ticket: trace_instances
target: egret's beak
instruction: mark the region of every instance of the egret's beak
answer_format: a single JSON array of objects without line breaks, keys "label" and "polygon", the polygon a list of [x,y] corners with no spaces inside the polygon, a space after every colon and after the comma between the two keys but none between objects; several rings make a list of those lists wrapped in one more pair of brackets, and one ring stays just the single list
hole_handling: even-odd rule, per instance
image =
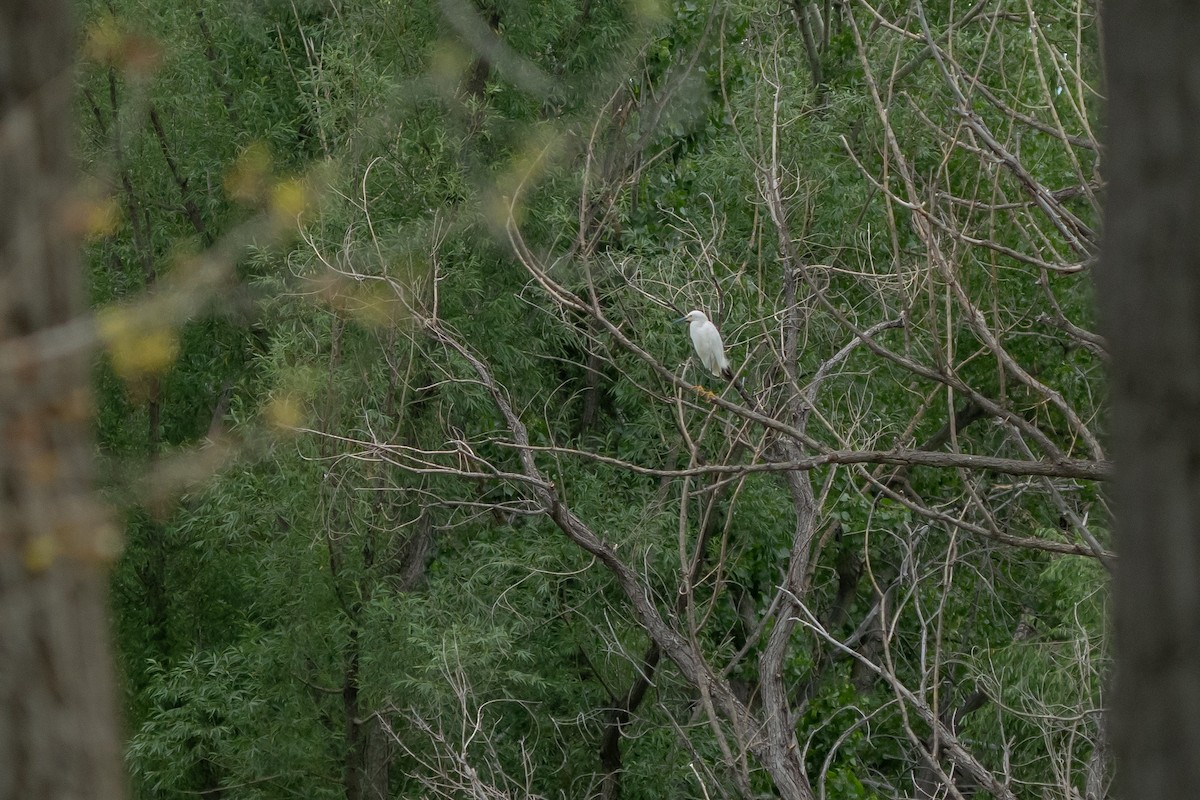
[{"label": "egret's beak", "polygon": [[683,323],[688,321],[688,317],[685,316],[674,320],[672,324],[678,324]]}]

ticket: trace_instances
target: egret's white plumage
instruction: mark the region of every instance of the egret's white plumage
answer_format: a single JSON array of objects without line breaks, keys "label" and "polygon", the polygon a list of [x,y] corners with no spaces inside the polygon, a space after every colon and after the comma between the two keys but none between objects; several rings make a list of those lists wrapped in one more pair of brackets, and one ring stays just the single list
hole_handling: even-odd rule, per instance
[{"label": "egret's white plumage", "polygon": [[729,364],[725,356],[723,343],[719,332],[713,323],[700,310],[693,310],[679,321],[688,321],[690,325],[690,336],[696,352],[702,363],[715,377],[730,376]]}]

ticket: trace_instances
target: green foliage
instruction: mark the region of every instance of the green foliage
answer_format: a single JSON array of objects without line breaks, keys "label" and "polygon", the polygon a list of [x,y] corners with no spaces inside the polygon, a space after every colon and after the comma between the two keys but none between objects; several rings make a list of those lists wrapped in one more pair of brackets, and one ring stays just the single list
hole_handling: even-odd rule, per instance
[{"label": "green foliage", "polygon": [[[274,243],[255,229],[210,301],[171,321],[179,352],[167,369],[130,380],[105,359],[97,366],[98,426],[112,497],[126,509],[127,546],[112,583],[131,734],[128,757],[138,797],[225,790],[240,797],[344,796],[371,734],[390,744],[392,796],[427,796],[438,766],[460,756],[511,796],[590,797],[603,774],[596,752],[613,709],[642,673],[649,642],[617,583],[534,508],[519,458],[493,397],[463,356],[425,334],[436,296],[437,323],[488,365],[527,429],[536,462],[562,500],[639,573],[662,615],[680,626],[681,551],[708,537],[695,595],[697,652],[718,664],[747,648],[730,675],[752,686],[768,629],[754,630],[779,585],[796,536],[794,499],[777,473],[734,476],[728,489],[646,473],[690,466],[685,427],[699,464],[760,462],[773,440],[739,428],[695,395],[671,404],[675,388],[577,312],[554,304],[513,254],[508,211],[555,280],[602,307],[608,320],[677,375],[691,353],[667,306],[710,309],[762,406],[786,419],[792,389],[771,362],[784,322],[789,247],[813,283],[798,282],[800,383],[854,338],[845,326],[904,320],[876,341],[936,370],[951,362],[958,378],[1040,426],[1065,453],[1081,451],[1067,418],[1003,367],[965,315],[948,313],[949,282],[930,269],[917,226],[871,182],[895,161],[845,18],[832,20],[817,88],[791,14],[766,4],[485,2],[473,6],[506,50],[490,64],[440,4],[383,0],[187,4],[125,0],[84,5],[87,26],[107,19],[155,40],[162,60],[151,81],[96,60],[81,72],[82,157],[90,176],[112,183],[124,222],[87,251],[96,306],[170,292],[200,251],[251,229],[277,179],[319,173],[320,205],[296,239]],[[819,617],[844,604],[834,636],[862,643],[881,595],[890,626],[886,654],[897,679],[950,708],[982,687],[991,703],[961,720],[960,735],[996,771],[1013,759],[1030,787],[1089,757],[1096,719],[1073,711],[1098,706],[1105,666],[1104,571],[1090,561],[1013,548],[965,534],[946,520],[1062,544],[1060,498],[1036,480],[961,470],[910,469],[904,481],[942,519],[930,518],[880,489],[888,473],[828,464],[808,474],[820,501],[806,607]],[[808,774],[832,798],[875,798],[912,790],[916,738],[930,731],[901,712],[895,693],[809,628],[797,627],[784,668]],[[1102,362],[1045,317],[1061,313],[1083,327],[1094,321],[1088,280],[1070,272],[1036,274],[1011,251],[1065,263],[1078,260],[1044,218],[996,214],[990,234],[1001,247],[954,252],[963,291],[995,322],[1008,353],[1073,406],[1094,414]],[[827,379],[808,433],[819,448],[877,450],[929,439],[945,425],[961,398],[860,346]],[[738,784],[694,691],[665,660],[622,734],[625,797],[694,796]],[[888,93],[891,130],[929,198],[941,191],[1000,204],[1023,196],[1021,183],[929,130],[957,120],[936,64],[925,60]],[[1037,104],[1045,94],[1026,38],[972,25],[954,34],[954,54],[1014,103]],[[1016,141],[1033,179],[1056,191],[1091,178],[1094,157],[981,102],[975,110],[1004,143]],[[138,496],[136,476],[236,441],[219,474],[169,506]],[[1008,428],[984,421],[956,434],[964,451],[1027,458]],[[867,65],[876,78],[922,55],[920,42],[878,35]],[[771,168],[786,181],[788,241],[782,242],[761,194]],[[1053,48],[1076,48],[1066,12],[1035,2]],[[1094,487],[1054,484],[1080,510],[1097,504]],[[950,3],[927,3],[936,34],[949,30]],[[1089,77],[1099,69],[1089,30],[1080,57]],[[750,765],[753,790],[772,791],[761,765]],[[552,89],[533,89],[514,63],[546,78]],[[1082,225],[1096,227],[1090,205],[1070,205]],[[238,175],[264,183],[239,200]],[[848,597],[840,584],[855,562],[861,570]]]}]

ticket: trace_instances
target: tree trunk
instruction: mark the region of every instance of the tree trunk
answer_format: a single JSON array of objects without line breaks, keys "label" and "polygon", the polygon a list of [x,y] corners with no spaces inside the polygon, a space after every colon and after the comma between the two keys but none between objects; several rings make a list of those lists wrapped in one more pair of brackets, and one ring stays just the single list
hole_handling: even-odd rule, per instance
[{"label": "tree trunk", "polygon": [[1181,0],[1106,0],[1104,24],[1109,88],[1108,197],[1104,254],[1096,277],[1112,350],[1112,435],[1116,466],[1117,541],[1119,556],[1114,581],[1117,668],[1111,732],[1117,755],[1119,793],[1126,798],[1194,798],[1200,785],[1200,544],[1200,49],[1200,6]]},{"label": "tree trunk", "polygon": [[75,242],[65,229],[65,199],[73,179],[70,148],[73,30],[66,0],[0,0],[0,798],[117,798],[124,794],[112,667],[107,642],[106,573],[111,536],[91,490],[89,358],[82,348],[53,357],[39,347],[39,333],[74,319],[83,300]]}]

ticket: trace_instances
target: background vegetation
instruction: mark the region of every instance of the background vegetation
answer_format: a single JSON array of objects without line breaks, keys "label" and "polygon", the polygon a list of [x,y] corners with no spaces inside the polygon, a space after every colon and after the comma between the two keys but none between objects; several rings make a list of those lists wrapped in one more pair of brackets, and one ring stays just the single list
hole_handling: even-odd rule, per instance
[{"label": "background vegetation", "polygon": [[[97,370],[107,491],[124,512],[128,539],[112,583],[135,791],[139,796],[338,797],[1107,797],[1110,768],[1103,719],[1108,513],[1098,488],[1108,471],[1099,423],[1106,343],[1094,333],[1090,278],[1098,217],[1098,38],[1093,4],[1006,0],[955,3],[572,2],[116,0],[85,4],[78,114],[83,165],[94,184],[88,275],[109,347]],[[675,318],[694,307],[718,320],[738,379],[732,386],[701,371]]]}]

